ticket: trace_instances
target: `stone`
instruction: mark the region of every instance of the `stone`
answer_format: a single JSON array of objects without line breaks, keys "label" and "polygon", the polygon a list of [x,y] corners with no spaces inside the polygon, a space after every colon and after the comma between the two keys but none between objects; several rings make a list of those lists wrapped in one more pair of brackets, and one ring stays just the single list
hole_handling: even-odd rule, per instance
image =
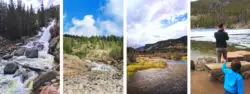
[{"label": "stone", "polygon": [[42,44],[38,44],[37,47],[38,50],[40,51],[44,49],[44,45]]},{"label": "stone", "polygon": [[193,60],[191,60],[191,70],[195,70],[195,64]]},{"label": "stone", "polygon": [[25,56],[28,58],[38,58],[38,49],[32,48],[28,48],[26,51]]},{"label": "stone", "polygon": [[39,89],[40,87],[45,85],[45,82],[49,82],[53,79],[54,79],[60,74],[58,72],[54,71],[49,71],[51,72],[42,73],[44,74],[40,75],[35,79],[34,80],[33,90],[34,88],[34,94],[39,94]]},{"label": "stone", "polygon": [[6,65],[4,69],[4,74],[14,74],[18,69],[18,65],[14,63],[10,63]]},{"label": "stone", "polygon": [[205,64],[216,63],[216,58],[214,57],[199,57],[197,61],[193,63],[195,63],[195,70],[198,71],[206,71],[206,69]]},{"label": "stone", "polygon": [[16,56],[20,56],[24,55],[24,54],[26,50],[26,48],[24,47],[22,47],[20,48],[16,50],[15,49],[14,55]]},{"label": "stone", "polygon": [[3,58],[5,60],[7,60],[13,57],[13,55],[7,54],[8,55],[4,55]]},{"label": "stone", "polygon": [[49,53],[53,55],[54,55],[54,51],[55,52],[57,47],[56,47],[59,42],[60,37],[59,39],[59,37],[56,37],[52,39],[49,44]]}]

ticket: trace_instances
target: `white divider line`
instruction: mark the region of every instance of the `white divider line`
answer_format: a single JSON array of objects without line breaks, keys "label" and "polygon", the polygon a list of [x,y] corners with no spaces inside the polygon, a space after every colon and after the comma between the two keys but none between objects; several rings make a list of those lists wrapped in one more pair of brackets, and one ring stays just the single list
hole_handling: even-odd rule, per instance
[{"label": "white divider line", "polygon": [[187,4],[188,8],[187,6],[188,12],[188,20],[187,18],[188,22],[187,24],[189,25],[187,29],[189,29],[187,31],[188,45],[187,49],[188,55],[187,53],[188,57],[187,61],[188,59],[187,64],[187,75],[188,73],[187,81],[188,82],[187,86],[188,84],[187,89],[188,94],[191,94],[191,76],[190,78],[191,74],[190,67],[191,61],[190,63],[191,59],[191,49],[190,51],[191,47],[191,40],[190,42],[191,38],[190,40],[191,36],[190,38],[191,32],[191,1],[190,1],[187,3],[188,5]]},{"label": "white divider line", "polygon": [[63,94],[63,63],[64,65],[63,60],[63,19],[64,21],[63,17],[64,19],[63,15],[64,17],[63,12],[63,0],[60,0],[60,35],[59,33],[60,37],[60,43],[59,41],[60,45],[60,94]]},{"label": "white divider line", "polygon": [[127,94],[127,5],[126,7],[127,3],[126,5],[126,0],[123,0],[123,78],[124,76],[123,81],[123,93],[126,94]]}]

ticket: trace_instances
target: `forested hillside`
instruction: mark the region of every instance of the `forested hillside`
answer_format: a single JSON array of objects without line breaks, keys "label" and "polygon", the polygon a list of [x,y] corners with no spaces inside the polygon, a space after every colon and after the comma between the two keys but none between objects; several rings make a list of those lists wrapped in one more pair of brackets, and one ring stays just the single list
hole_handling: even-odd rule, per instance
[{"label": "forested hillside", "polygon": [[82,36],[64,35],[64,52],[68,54],[75,55],[81,58],[87,58],[93,60],[104,60],[102,61],[111,60],[121,60],[123,57],[123,40],[121,37],[111,36],[96,36],[88,37]]},{"label": "forested hillside", "polygon": [[45,20],[49,18],[59,19],[59,15],[58,10],[59,12],[59,6],[52,6],[51,8],[45,9],[43,3],[41,4],[41,8],[36,11],[32,6],[32,4],[30,7],[26,7],[22,1],[20,0],[16,3],[12,0],[10,2],[10,4],[7,4],[2,1],[0,1],[0,36],[7,38],[11,40],[15,40],[19,39],[23,36],[32,36],[36,34],[40,27],[41,27],[45,26],[48,21]]},{"label": "forested hillside", "polygon": [[191,5],[191,24],[192,28],[214,28],[217,24],[222,23],[228,24],[227,25],[227,27],[230,28],[249,28],[250,26],[250,0],[199,0],[195,2],[192,2]]}]

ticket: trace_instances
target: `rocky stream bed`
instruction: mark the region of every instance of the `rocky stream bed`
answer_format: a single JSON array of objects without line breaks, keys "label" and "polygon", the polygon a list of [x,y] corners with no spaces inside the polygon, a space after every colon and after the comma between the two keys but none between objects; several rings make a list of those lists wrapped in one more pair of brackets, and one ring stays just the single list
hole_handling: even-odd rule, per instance
[{"label": "rocky stream bed", "polygon": [[[10,42],[6,41],[1,43],[2,47],[1,48],[0,70],[0,94],[38,94],[39,92],[42,94],[48,94],[48,92],[55,92],[52,94],[58,94],[59,86],[59,59],[59,51],[57,46],[59,42],[59,38],[52,34],[53,31],[56,26],[56,20],[52,20],[47,27],[42,27],[38,34],[34,37],[23,39],[23,41]],[[7,46],[11,48],[4,50]],[[58,32],[60,31],[55,31]]]}]

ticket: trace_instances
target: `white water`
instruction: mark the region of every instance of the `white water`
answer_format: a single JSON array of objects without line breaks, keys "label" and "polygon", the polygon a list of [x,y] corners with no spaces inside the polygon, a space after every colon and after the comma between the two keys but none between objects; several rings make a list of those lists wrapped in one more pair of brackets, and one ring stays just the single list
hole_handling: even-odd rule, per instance
[{"label": "white water", "polygon": [[[250,48],[250,29],[226,29],[226,31],[228,34],[230,39],[228,41],[229,44],[233,44],[242,45],[240,46],[245,47]],[[217,32],[217,29],[192,29],[191,36],[191,40],[202,41],[208,41],[215,42],[214,33]]]},{"label": "white water", "polygon": [[93,61],[91,70],[94,71],[115,71],[115,67],[114,69],[112,66],[101,63],[103,62],[99,63],[94,63]]},{"label": "white water", "polygon": [[[42,44],[44,46],[42,50],[39,50],[38,54],[38,58],[26,58],[26,56],[15,56],[11,59],[9,61],[3,61],[5,60],[0,61],[2,64],[1,66],[0,64],[0,94],[28,94],[31,90],[31,88],[27,88],[27,86],[21,82],[21,75],[17,76],[18,77],[13,77],[13,75],[3,75],[3,71],[4,67],[8,62],[17,62],[20,64],[24,65],[28,65],[36,68],[43,69],[48,68],[48,70],[52,69],[54,60],[54,56],[48,54],[49,46],[49,41],[51,37],[50,30],[55,24],[55,20],[53,20],[48,27],[44,27],[42,28],[42,32],[38,33],[38,38],[33,41],[31,41],[27,44],[22,47],[31,48],[37,48],[38,44]],[[39,75],[33,71],[31,71],[27,73],[29,77],[26,81],[25,83],[27,83],[27,81],[32,81],[34,79]],[[20,66],[19,67],[18,71],[25,71],[25,69]],[[5,64],[3,62],[7,63]]]}]

